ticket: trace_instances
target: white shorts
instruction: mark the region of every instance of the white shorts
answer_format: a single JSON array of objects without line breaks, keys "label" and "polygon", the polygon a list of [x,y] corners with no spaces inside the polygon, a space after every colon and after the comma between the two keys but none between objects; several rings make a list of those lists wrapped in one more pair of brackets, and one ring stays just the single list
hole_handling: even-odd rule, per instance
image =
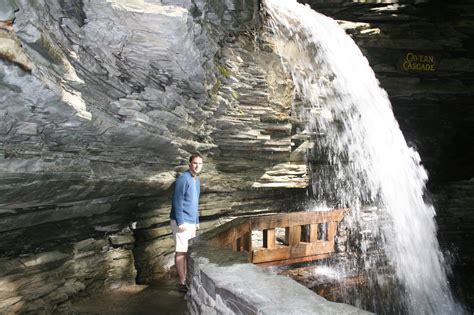
[{"label": "white shorts", "polygon": [[183,232],[178,232],[178,228],[177,224],[175,220],[171,220],[170,222],[175,242],[175,251],[178,252],[187,252],[188,250],[188,241],[196,236],[196,224],[184,223],[185,227],[185,231]]}]

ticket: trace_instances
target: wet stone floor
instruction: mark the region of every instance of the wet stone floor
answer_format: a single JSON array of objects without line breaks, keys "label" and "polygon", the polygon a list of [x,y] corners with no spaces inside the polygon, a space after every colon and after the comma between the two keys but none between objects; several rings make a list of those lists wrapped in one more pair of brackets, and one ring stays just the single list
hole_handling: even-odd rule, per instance
[{"label": "wet stone floor", "polygon": [[177,281],[174,279],[163,279],[148,285],[137,285],[127,286],[119,289],[100,292],[92,296],[75,301],[68,312],[68,314],[86,314],[90,315],[94,314],[109,315],[107,314],[122,315],[129,314],[134,315],[169,314],[178,315],[185,314],[186,308],[186,303],[183,293],[177,291]]}]

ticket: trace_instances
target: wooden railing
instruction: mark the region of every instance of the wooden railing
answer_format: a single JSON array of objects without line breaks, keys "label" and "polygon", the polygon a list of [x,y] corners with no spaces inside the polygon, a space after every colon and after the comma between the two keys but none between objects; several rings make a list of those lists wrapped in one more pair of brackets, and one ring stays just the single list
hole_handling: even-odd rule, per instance
[{"label": "wooden railing", "polygon": [[[220,247],[229,247],[236,251],[248,252],[249,262],[261,265],[284,265],[315,260],[325,258],[335,251],[335,240],[338,224],[349,210],[344,208],[328,211],[315,211],[299,212],[239,218],[220,226],[206,237],[209,245]],[[263,234],[262,247],[252,248],[252,234],[259,234]],[[283,238],[277,238],[278,231],[282,232]]]}]

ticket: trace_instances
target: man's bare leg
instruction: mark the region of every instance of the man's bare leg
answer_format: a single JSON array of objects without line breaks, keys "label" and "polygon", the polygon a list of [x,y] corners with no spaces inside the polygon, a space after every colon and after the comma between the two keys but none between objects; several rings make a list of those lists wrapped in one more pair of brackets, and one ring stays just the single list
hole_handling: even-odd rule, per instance
[{"label": "man's bare leg", "polygon": [[186,257],[187,253],[185,252],[175,252],[175,263],[178,274],[180,284],[185,284],[186,276]]}]

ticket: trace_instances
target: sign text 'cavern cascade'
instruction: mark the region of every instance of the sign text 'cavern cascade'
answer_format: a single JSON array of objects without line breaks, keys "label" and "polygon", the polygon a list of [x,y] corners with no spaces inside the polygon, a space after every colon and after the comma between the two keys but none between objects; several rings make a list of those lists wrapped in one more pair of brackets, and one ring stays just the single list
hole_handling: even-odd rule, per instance
[{"label": "sign text 'cavern cascade'", "polygon": [[407,52],[404,56],[401,62],[400,67],[402,71],[411,72],[436,72],[439,61],[439,58],[435,55],[430,53],[412,52]]}]

